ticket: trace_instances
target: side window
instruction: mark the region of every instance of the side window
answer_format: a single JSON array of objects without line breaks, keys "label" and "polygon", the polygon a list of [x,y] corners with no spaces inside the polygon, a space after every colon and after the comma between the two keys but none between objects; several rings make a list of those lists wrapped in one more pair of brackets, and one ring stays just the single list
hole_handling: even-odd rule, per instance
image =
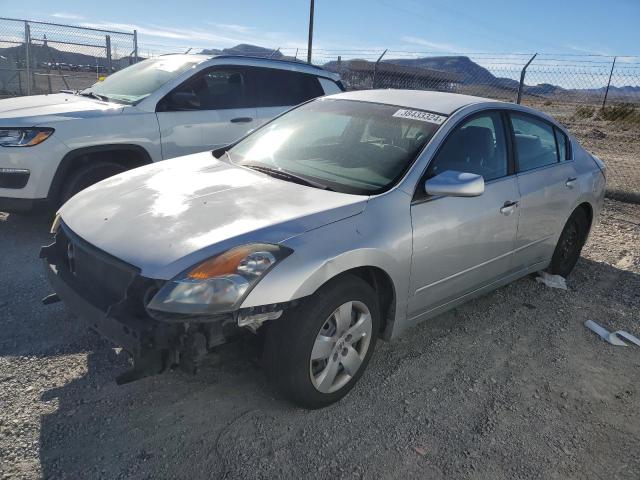
[{"label": "side window", "polygon": [[249,98],[246,74],[242,70],[234,69],[220,69],[216,68],[200,73],[173,91],[168,97],[168,106],[170,110],[212,110],[242,108],[252,106]]},{"label": "side window", "polygon": [[429,178],[445,171],[450,170],[479,174],[487,181],[506,176],[508,172],[508,164],[504,129],[500,113],[496,112],[481,114],[465,122],[454,130],[447,138],[430,164],[426,174]]},{"label": "side window", "polygon": [[558,162],[558,155],[554,131],[552,126],[545,122],[528,115],[524,115],[516,113],[512,113],[511,118],[514,134],[517,165],[518,171],[522,172],[553,164]]},{"label": "side window", "polygon": [[568,140],[566,135],[558,128],[554,127],[554,131],[558,148],[559,157],[561,161],[568,160],[570,157],[570,152],[568,148]]},{"label": "side window", "polygon": [[317,77],[307,74],[297,72],[275,69],[259,68],[254,70],[257,77],[256,83],[258,92],[258,107],[293,106],[316,97],[322,96],[324,92]]}]

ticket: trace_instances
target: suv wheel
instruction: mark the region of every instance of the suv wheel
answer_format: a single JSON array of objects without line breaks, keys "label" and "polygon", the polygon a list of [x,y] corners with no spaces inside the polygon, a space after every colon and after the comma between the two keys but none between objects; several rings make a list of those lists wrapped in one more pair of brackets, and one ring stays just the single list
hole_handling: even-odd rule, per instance
[{"label": "suv wheel", "polygon": [[582,248],[586,240],[588,224],[587,216],[582,208],[578,208],[572,213],[564,227],[554,251],[550,265],[548,269],[550,273],[568,277],[575,266],[580,256]]},{"label": "suv wheel", "polygon": [[59,198],[59,205],[63,204],[76,194],[88,187],[100,181],[123,172],[127,169],[116,163],[100,161],[96,161],[89,164],[72,173],[67,180],[64,185]]},{"label": "suv wheel", "polygon": [[380,323],[378,300],[374,290],[360,278],[348,275],[322,288],[298,307],[289,310],[283,318],[273,321],[267,331],[264,356],[267,373],[271,379],[288,399],[301,406],[309,408],[321,408],[337,401],[348,393],[363,373],[373,352]]}]

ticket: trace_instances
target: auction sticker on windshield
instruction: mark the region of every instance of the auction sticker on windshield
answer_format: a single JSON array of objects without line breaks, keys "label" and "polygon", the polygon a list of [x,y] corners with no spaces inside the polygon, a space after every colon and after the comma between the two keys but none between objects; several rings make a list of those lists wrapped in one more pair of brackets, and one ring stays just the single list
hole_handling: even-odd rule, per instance
[{"label": "auction sticker on windshield", "polygon": [[405,118],[433,123],[440,125],[446,120],[446,117],[444,116],[429,112],[424,111],[403,109],[398,109],[393,115],[393,117]]}]

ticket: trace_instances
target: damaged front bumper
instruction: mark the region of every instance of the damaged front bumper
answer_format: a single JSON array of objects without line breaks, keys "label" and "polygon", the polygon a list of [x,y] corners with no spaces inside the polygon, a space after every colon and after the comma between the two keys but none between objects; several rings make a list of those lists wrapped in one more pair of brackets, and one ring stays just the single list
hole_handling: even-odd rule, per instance
[{"label": "damaged front bumper", "polygon": [[195,371],[209,349],[227,342],[243,331],[238,326],[237,313],[217,316],[205,322],[191,321],[187,318],[182,318],[177,321],[162,321],[152,317],[144,307],[161,286],[159,281],[142,277],[138,269],[97,249],[73,233],[66,225],[62,224],[58,230],[53,244],[42,248],[40,256],[43,260],[47,277],[57,295],[45,298],[45,303],[51,303],[59,299],[90,328],[131,354],[134,367],[117,378],[117,383],[125,383],[151,375],[157,374],[177,366],[187,371]]}]

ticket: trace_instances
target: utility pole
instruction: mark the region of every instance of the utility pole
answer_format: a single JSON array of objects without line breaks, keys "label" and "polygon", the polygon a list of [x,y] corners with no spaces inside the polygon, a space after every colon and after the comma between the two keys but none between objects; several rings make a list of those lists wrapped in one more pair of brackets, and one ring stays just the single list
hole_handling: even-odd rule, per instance
[{"label": "utility pole", "polygon": [[310,0],[310,7],[309,26],[308,43],[307,58],[307,62],[311,65],[312,55],[313,29],[314,17],[314,0]]}]

